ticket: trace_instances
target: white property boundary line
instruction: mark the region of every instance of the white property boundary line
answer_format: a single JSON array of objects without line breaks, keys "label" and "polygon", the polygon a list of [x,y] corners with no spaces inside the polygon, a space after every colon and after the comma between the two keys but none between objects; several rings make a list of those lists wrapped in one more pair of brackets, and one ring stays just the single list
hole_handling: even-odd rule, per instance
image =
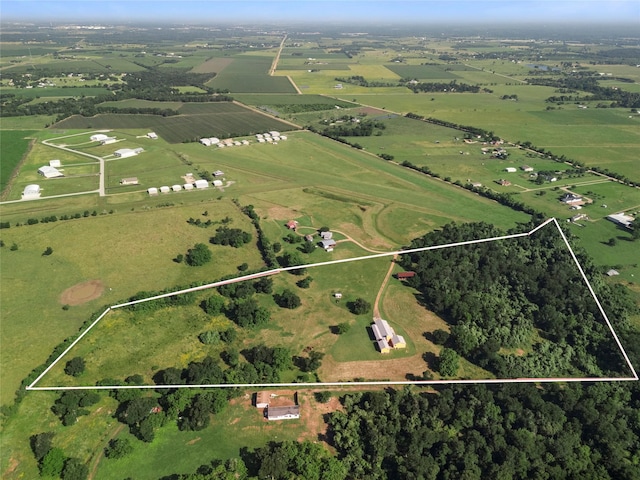
[{"label": "white property boundary line", "polygon": [[[26,389],[43,391],[137,389],[188,388],[232,388],[255,387],[267,388],[274,387],[314,387],[368,385],[405,385],[480,384],[529,383],[583,382],[632,381],[640,380],[612,325],[558,222],[555,218],[550,218],[530,231],[523,233],[468,241],[375,254],[364,256],[274,269],[168,293],[110,306],[58,356]],[[550,223],[554,223],[605,321],[633,376],[625,377],[533,378],[459,380],[438,380],[346,382],[290,383],[234,384],[167,385],[153,385],[71,386],[37,387],[35,386],[81,339],[111,311],[115,309],[159,299],[212,288],[219,286],[276,274],[301,268],[310,268],[329,265],[439,249],[529,236]]]}]

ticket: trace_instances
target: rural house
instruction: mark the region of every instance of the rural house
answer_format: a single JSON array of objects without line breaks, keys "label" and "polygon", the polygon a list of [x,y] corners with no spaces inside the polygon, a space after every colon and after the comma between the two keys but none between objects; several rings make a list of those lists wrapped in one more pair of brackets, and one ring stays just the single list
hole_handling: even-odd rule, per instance
[{"label": "rural house", "polygon": [[323,240],[327,240],[332,239],[332,232],[328,231],[323,231],[325,232],[320,232],[320,236]]},{"label": "rural house", "polygon": [[381,353],[389,353],[393,349],[399,349],[406,348],[406,342],[404,338],[396,333],[386,320],[379,318],[375,318],[374,323],[370,326],[376,340],[377,345]]},{"label": "rural house", "polygon": [[560,201],[563,203],[570,205],[578,204],[582,204],[584,203],[583,198],[579,195],[572,193],[567,193],[561,197]]},{"label": "rural house", "polygon": [[297,227],[299,223],[298,222],[294,220],[291,220],[285,224],[288,229],[295,230],[296,230]]}]

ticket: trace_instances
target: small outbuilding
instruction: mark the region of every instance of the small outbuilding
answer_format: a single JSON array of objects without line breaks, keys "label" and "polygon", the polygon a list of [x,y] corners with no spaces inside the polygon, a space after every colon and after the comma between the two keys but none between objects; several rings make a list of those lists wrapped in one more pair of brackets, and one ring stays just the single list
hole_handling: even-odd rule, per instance
[{"label": "small outbuilding", "polygon": [[194,185],[190,183],[187,183],[183,185],[184,190],[192,190],[194,187]]},{"label": "small outbuilding", "polygon": [[130,157],[135,156],[144,151],[144,149],[140,148],[132,149],[128,148],[124,148],[124,149],[115,150],[114,155],[119,158],[126,158]]},{"label": "small outbuilding", "polygon": [[138,178],[136,177],[127,177],[129,178],[125,178],[121,179],[120,184],[124,186],[125,185],[138,185],[139,183]]},{"label": "small outbuilding", "polygon": [[519,168],[525,172],[532,172],[534,171],[533,167],[527,165],[523,165]]},{"label": "small outbuilding", "polygon": [[114,137],[107,137],[107,138],[100,140],[101,145],[105,145],[112,144],[117,142],[117,139]]},{"label": "small outbuilding", "polygon": [[223,182],[220,180],[213,180],[212,184],[213,184],[214,187],[221,187],[223,186]]},{"label": "small outbuilding", "polygon": [[328,231],[322,231],[324,232],[320,232],[320,237],[324,240],[328,240],[332,238],[332,232]]},{"label": "small outbuilding", "polygon": [[51,167],[58,168],[62,167],[61,162],[59,159],[49,160],[49,166]]},{"label": "small outbuilding", "polygon": [[180,185],[176,184],[171,187],[174,192],[177,192],[182,191],[182,185]]},{"label": "small outbuilding", "polygon": [[289,220],[291,221],[287,222],[286,227],[291,230],[295,230],[298,226],[299,223],[298,222],[294,220]]},{"label": "small outbuilding", "polygon": [[154,195],[158,195],[158,189],[156,187],[152,187],[148,189],[147,190],[148,194],[153,196]]},{"label": "small outbuilding", "polygon": [[209,185],[208,181],[204,179],[199,179],[201,180],[196,180],[195,184],[195,188],[200,189],[204,189],[209,187]]},{"label": "small outbuilding", "polygon": [[158,135],[154,132],[148,132],[146,136],[150,139],[154,139],[154,140],[158,139]]},{"label": "small outbuilding", "polygon": [[509,173],[513,173],[517,172],[517,169],[513,167],[507,167],[506,169],[505,167],[505,172]]},{"label": "small outbuilding", "polygon": [[396,277],[400,280],[411,278],[413,278],[416,274],[416,272],[410,271],[406,271],[404,272],[399,272]]},{"label": "small outbuilding", "polygon": [[99,142],[109,138],[107,135],[103,134],[95,134],[91,136],[90,135],[90,140],[93,141],[97,141]]},{"label": "small outbuilding", "polygon": [[161,193],[168,193],[172,190],[167,186],[161,186],[159,190],[160,190]]},{"label": "small outbuilding", "polygon": [[613,214],[606,216],[607,220],[611,221],[619,225],[628,229],[632,229],[632,224],[634,220],[634,216],[626,215],[623,213],[619,213],[617,214]]},{"label": "small outbuilding", "polygon": [[39,168],[38,173],[48,179],[51,178],[63,177],[64,175],[60,171],[53,167],[47,165]]},{"label": "small outbuilding", "polygon": [[220,170],[217,170],[212,173],[213,177],[224,176],[224,172]]},{"label": "small outbuilding", "polygon": [[41,193],[40,186],[36,184],[30,184],[25,187],[22,194],[22,198],[23,200],[39,198]]},{"label": "small outbuilding", "polygon": [[267,391],[261,391],[256,393],[255,398],[255,404],[256,408],[266,408],[269,406],[271,399],[271,393]]}]

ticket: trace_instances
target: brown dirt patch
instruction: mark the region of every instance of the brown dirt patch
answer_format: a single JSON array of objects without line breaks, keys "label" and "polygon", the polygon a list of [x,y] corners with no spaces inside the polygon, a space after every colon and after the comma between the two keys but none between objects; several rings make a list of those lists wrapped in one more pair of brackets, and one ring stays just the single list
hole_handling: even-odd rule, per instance
[{"label": "brown dirt patch", "polygon": [[343,409],[338,397],[333,397],[326,403],[320,403],[315,400],[314,393],[317,390],[298,392],[298,398],[301,405],[301,420],[305,426],[305,431],[298,439],[298,441],[310,440],[315,441],[321,440],[326,442],[326,437],[328,426],[325,420],[325,415],[332,412]]},{"label": "brown dirt patch", "polygon": [[287,219],[282,221],[282,223],[286,223],[288,221],[296,218],[300,216],[300,212],[294,209],[286,207],[278,206],[268,207],[267,214],[268,218],[273,219]]},{"label": "brown dirt patch", "polygon": [[8,475],[14,472],[19,465],[20,463],[16,458],[12,457],[9,461],[9,464],[7,469],[3,475],[3,478],[8,477]]},{"label": "brown dirt patch", "polygon": [[100,297],[104,290],[105,287],[101,280],[92,280],[77,284],[65,290],[60,297],[60,303],[64,305],[76,306],[90,301]]},{"label": "brown dirt patch", "polygon": [[233,62],[233,58],[212,58],[197,66],[191,70],[191,72],[198,73],[219,73],[223,71],[229,64]]},{"label": "brown dirt patch", "polygon": [[201,437],[197,437],[197,438],[191,440],[187,442],[187,445],[192,445],[196,443],[201,440]]}]

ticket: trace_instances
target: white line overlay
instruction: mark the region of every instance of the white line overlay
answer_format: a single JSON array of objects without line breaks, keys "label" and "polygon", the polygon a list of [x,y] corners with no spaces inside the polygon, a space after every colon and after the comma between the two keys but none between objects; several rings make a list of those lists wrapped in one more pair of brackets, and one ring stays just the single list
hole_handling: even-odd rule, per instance
[{"label": "white line overlay", "polygon": [[[447,244],[388,252],[357,257],[274,269],[185,289],[120,304],[109,307],[74,340],[25,390],[37,391],[92,390],[186,388],[235,388],[258,387],[262,388],[281,387],[349,387],[364,385],[374,386],[381,385],[423,385],[532,383],[638,381],[639,378],[610,321],[558,222],[555,218],[550,218],[528,232]],[[566,246],[627,364],[632,373],[632,377],[604,377],[536,378],[435,380],[338,382],[298,383],[214,384],[184,385],[128,385],[98,386],[63,386],[39,387],[35,386],[80,340],[112,310],[154,300],[213,288],[227,284],[240,282],[302,268],[311,268],[329,265],[447,248],[529,236],[551,223],[555,224]]]}]

